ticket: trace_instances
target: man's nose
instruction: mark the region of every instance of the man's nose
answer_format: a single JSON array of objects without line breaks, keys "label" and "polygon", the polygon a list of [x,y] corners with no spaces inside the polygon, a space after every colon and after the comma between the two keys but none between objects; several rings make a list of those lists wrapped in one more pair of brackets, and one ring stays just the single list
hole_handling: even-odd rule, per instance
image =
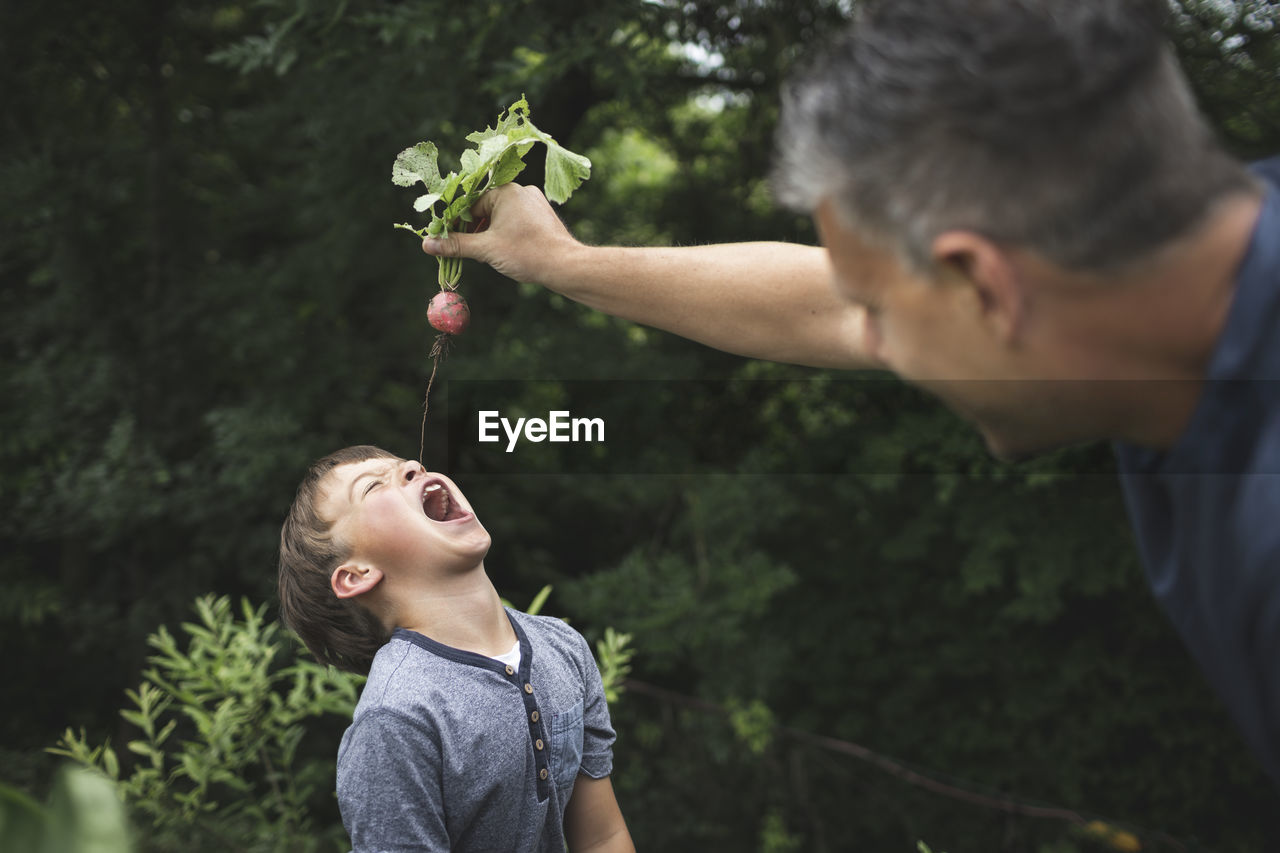
[{"label": "man's nose", "polygon": [[414,460],[407,460],[401,468],[401,476],[404,481],[408,482],[426,473],[422,464]]}]

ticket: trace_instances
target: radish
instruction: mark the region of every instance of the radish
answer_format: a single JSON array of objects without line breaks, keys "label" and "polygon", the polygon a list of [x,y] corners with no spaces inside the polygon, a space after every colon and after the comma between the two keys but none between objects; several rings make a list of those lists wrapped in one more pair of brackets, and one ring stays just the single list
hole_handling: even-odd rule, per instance
[{"label": "radish", "polygon": [[[427,191],[416,199],[413,206],[416,212],[429,214],[430,222],[420,230],[405,222],[393,227],[409,231],[419,237],[445,237],[456,231],[480,232],[487,225],[486,217],[473,218],[471,207],[486,191],[514,180],[524,168],[524,157],[536,143],[547,147],[543,191],[549,200],[561,204],[590,176],[591,160],[559,145],[552,137],[532,124],[527,100],[523,96],[499,115],[496,125],[467,135],[466,140],[475,146],[464,150],[460,158],[461,171],[441,175],[436,144],[424,141],[400,153],[393,164],[392,180],[397,186],[412,187],[420,182]],[[423,457],[426,421],[430,392],[441,360],[445,357],[454,336],[464,332],[469,322],[469,306],[456,290],[463,270],[461,257],[437,257],[437,282],[441,290],[430,301],[427,314],[430,325],[439,332],[430,351],[432,368],[424,397],[419,459]]]},{"label": "radish", "polygon": [[456,290],[440,290],[430,301],[427,314],[430,325],[437,330],[448,335],[459,335],[465,330],[469,322],[469,308],[467,302]]}]

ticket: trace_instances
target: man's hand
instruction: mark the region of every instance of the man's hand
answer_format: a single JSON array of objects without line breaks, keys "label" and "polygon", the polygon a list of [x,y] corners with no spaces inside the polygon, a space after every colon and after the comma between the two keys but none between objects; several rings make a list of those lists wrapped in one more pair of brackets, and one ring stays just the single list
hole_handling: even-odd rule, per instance
[{"label": "man's hand", "polygon": [[488,220],[487,228],[474,233],[452,233],[444,239],[425,238],[422,250],[434,256],[469,258],[486,263],[502,274],[521,282],[532,282],[552,286],[550,279],[561,254],[581,246],[563,224],[539,188],[512,183],[490,190],[480,197],[471,209],[475,221]]}]

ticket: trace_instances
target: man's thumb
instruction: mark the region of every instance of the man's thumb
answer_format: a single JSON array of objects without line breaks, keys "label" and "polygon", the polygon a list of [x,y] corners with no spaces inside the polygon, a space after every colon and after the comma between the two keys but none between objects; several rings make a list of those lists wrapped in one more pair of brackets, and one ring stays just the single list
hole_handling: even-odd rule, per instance
[{"label": "man's thumb", "polygon": [[458,234],[451,234],[442,238],[426,237],[422,244],[423,251],[430,255],[449,258],[462,256],[466,256],[460,243]]},{"label": "man's thumb", "polygon": [[422,241],[422,249],[426,254],[438,257],[471,257],[480,258],[476,255],[477,247],[474,240],[481,234],[468,234],[464,232],[455,232],[445,237],[429,237]]}]

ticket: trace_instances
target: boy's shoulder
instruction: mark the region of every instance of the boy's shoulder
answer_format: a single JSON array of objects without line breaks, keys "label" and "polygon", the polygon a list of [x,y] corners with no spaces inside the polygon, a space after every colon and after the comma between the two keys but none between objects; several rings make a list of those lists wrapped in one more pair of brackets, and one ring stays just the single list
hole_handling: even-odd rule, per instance
[{"label": "boy's shoulder", "polygon": [[579,632],[563,619],[558,617],[539,615],[532,615],[509,607],[505,610],[515,622],[530,635],[530,641],[534,642],[536,637],[540,639],[553,639],[585,647],[586,643],[585,639]]},{"label": "boy's shoulder", "polygon": [[401,711],[417,706],[428,707],[441,697],[456,689],[458,681],[465,673],[445,659],[423,651],[398,630],[376,653],[366,680],[361,690],[356,716],[374,709]]}]

